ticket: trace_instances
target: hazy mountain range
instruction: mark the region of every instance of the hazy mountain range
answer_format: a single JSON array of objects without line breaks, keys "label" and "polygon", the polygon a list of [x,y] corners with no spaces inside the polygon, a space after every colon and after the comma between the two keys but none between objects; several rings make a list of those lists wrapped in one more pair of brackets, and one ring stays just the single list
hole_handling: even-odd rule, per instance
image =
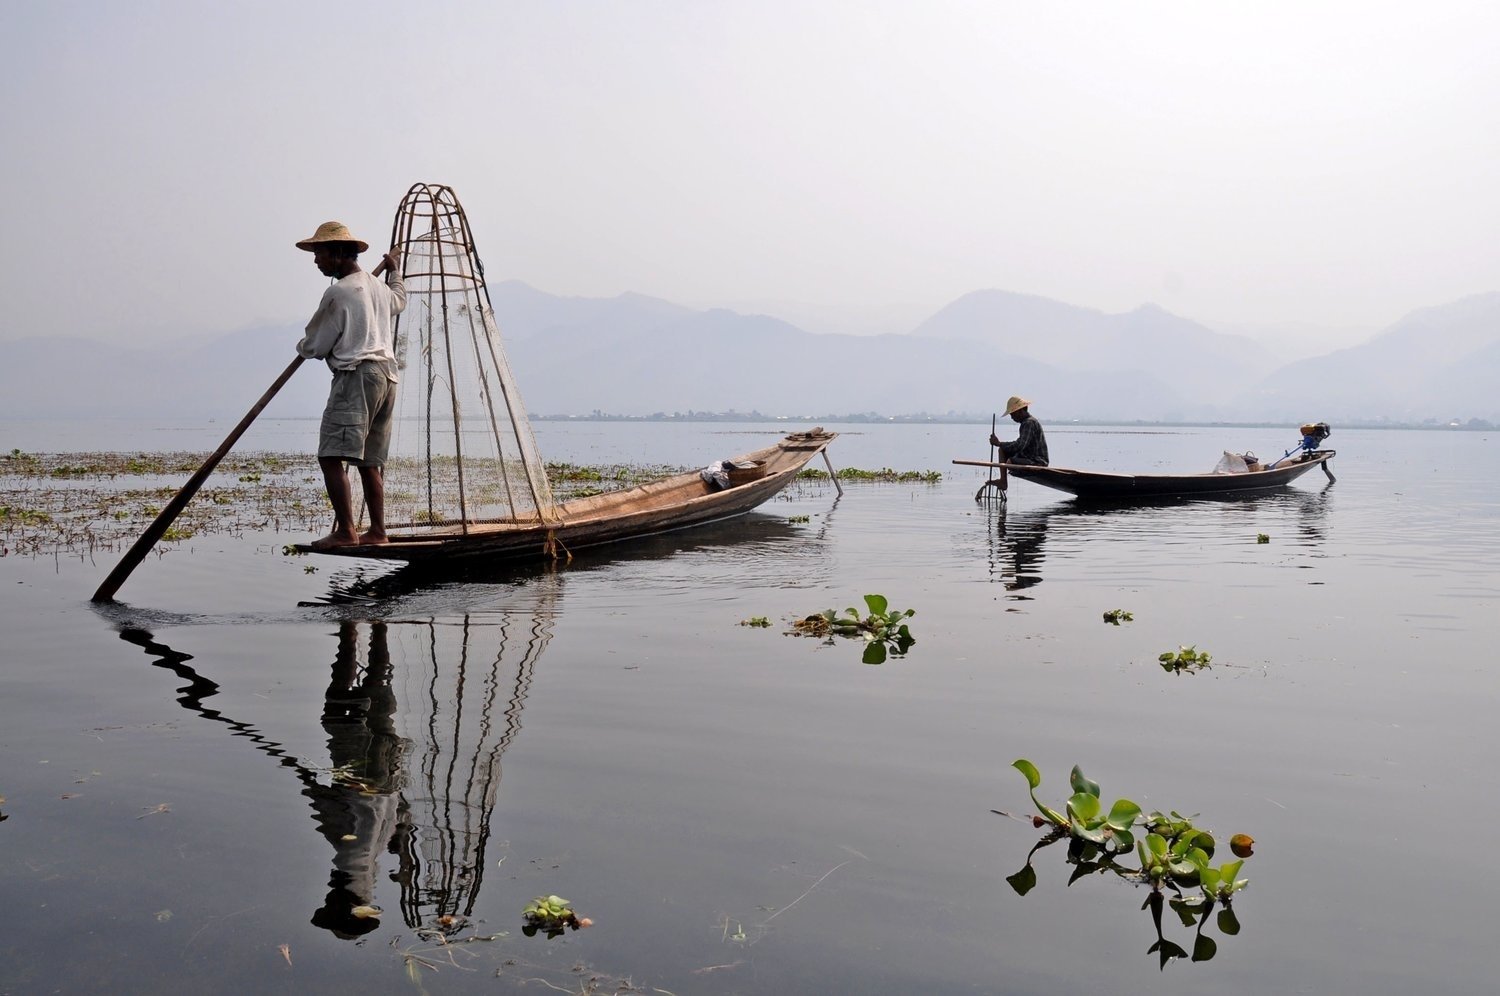
[{"label": "hazy mountain range", "polygon": [[[691,308],[631,293],[611,298],[560,298],[512,280],[491,287],[497,319],[526,404],[533,414],[737,412],[812,417],[861,413],[988,417],[1013,393],[1028,396],[1042,420],[1241,421],[1500,421],[1500,291],[1412,312],[1363,344],[1287,364],[1248,337],[1225,334],[1150,304],[1119,315],[1001,290],[977,290],[952,302],[902,335],[812,334],[773,316]],[[300,329],[289,326],[246,330],[169,348],[131,349],[78,339],[34,338],[9,341],[0,375],[0,417],[239,417],[291,360]],[[268,409],[281,417],[320,412],[328,378],[319,364],[307,364]]]}]

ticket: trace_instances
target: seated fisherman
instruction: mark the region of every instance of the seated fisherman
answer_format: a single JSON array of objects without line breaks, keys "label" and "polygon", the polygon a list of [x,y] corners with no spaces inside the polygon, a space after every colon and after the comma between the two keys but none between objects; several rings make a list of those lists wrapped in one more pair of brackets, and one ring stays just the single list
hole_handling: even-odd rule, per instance
[{"label": "seated fisherman", "polygon": [[1015,441],[1003,442],[992,432],[989,443],[999,449],[999,462],[1025,465],[1048,466],[1049,460],[1047,447],[1043,430],[1038,420],[1029,413],[1029,401],[1013,395],[1007,402],[1005,413],[1019,424],[1019,437]]}]

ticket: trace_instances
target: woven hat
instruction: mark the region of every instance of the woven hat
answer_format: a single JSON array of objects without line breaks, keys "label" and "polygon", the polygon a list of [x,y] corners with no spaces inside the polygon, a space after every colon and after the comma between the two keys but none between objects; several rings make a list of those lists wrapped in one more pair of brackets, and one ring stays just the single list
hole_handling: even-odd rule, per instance
[{"label": "woven hat", "polygon": [[358,247],[359,252],[363,252],[369,249],[368,243],[354,237],[346,225],[336,221],[330,221],[320,224],[312,237],[297,242],[296,246],[300,249],[307,251],[315,251],[317,244],[332,242],[352,243]]},{"label": "woven hat", "polygon": [[1022,409],[1029,408],[1031,402],[1019,396],[1013,396],[1009,398],[1004,413],[1008,416]]}]

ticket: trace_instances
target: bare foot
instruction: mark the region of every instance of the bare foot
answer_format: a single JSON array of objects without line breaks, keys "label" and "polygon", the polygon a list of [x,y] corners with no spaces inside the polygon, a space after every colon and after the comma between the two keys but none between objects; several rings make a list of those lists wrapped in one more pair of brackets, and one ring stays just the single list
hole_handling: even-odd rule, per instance
[{"label": "bare foot", "polygon": [[389,538],[384,530],[376,530],[372,529],[360,535],[358,540],[361,545],[384,545],[389,543]]},{"label": "bare foot", "polygon": [[334,532],[323,538],[313,541],[309,546],[316,551],[326,550],[348,546],[358,545],[360,541],[359,536],[351,531],[347,532]]}]

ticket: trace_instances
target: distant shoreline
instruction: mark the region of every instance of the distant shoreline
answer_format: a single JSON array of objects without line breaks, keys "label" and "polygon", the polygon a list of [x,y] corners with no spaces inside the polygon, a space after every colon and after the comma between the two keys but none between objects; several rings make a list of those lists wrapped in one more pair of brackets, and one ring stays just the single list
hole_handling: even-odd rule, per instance
[{"label": "distant shoreline", "polygon": [[[595,412],[587,415],[533,414],[528,417],[535,422],[590,422],[763,423],[892,424],[952,424],[973,425],[988,424],[988,416],[968,414],[942,415],[884,415],[876,413],[774,416],[757,413],[718,413],[694,412],[682,414],[621,415]],[[1292,423],[1266,420],[1252,421],[1223,421],[1189,420],[1185,421],[1048,418],[1042,420],[1046,427],[1084,426],[1150,428],[1285,428]],[[1493,431],[1500,426],[1483,419],[1471,419],[1461,423],[1429,421],[1419,422],[1401,422],[1385,420],[1355,420],[1330,422],[1337,428],[1463,431]]]},{"label": "distant shoreline", "polygon": [[[639,415],[594,412],[587,414],[530,414],[530,421],[587,423],[784,424],[791,426],[818,424],[929,424],[984,425],[990,423],[990,414],[963,414],[929,415],[924,413],[891,415],[877,413],[827,414],[790,416],[732,412],[723,413],[703,412]],[[1089,419],[1054,416],[1041,419],[1047,428],[1079,427],[1284,429],[1301,424],[1291,421],[1161,420]],[[1461,422],[1428,420],[1411,422],[1382,419],[1321,419],[1337,429],[1378,429],[1443,431],[1495,431],[1500,425],[1485,419],[1471,418]],[[98,415],[69,417],[0,415],[0,429],[7,423],[107,423],[134,419],[161,422],[160,415]],[[233,423],[238,416],[232,414],[204,415],[182,415],[180,422],[198,424]],[[262,415],[265,422],[318,422],[319,414]]]}]

